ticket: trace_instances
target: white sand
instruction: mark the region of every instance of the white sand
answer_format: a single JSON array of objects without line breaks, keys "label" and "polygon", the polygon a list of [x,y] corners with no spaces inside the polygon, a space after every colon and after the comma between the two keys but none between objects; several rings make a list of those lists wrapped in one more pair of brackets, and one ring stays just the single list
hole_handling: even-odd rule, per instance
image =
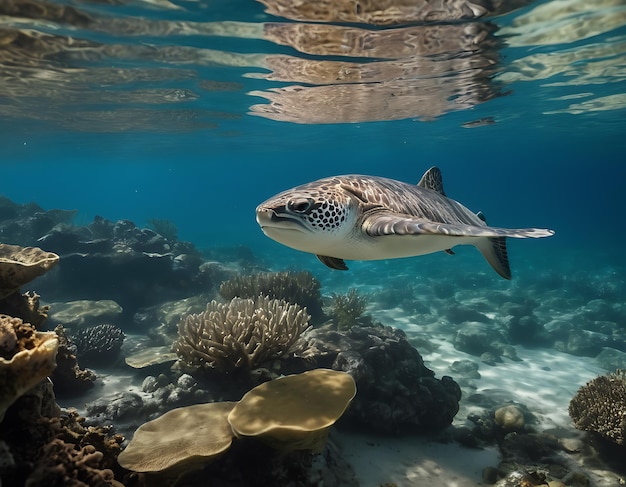
[{"label": "white sand", "polygon": [[495,448],[480,450],[465,448],[453,443],[448,444],[434,443],[422,437],[415,436],[399,438],[377,437],[362,435],[341,433],[334,436],[335,440],[341,448],[344,458],[352,464],[361,487],[376,487],[386,483],[395,483],[398,487],[409,486],[450,487],[472,487],[480,484],[484,467],[497,467],[499,462],[498,453]]}]

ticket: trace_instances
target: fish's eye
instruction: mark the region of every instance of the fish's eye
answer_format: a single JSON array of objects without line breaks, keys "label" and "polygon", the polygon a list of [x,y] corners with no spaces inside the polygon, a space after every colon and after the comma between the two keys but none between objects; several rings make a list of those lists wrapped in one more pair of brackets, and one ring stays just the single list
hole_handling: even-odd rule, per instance
[{"label": "fish's eye", "polygon": [[297,213],[304,213],[311,209],[314,203],[313,199],[309,198],[299,198],[293,199],[288,201],[286,206],[288,210]]}]

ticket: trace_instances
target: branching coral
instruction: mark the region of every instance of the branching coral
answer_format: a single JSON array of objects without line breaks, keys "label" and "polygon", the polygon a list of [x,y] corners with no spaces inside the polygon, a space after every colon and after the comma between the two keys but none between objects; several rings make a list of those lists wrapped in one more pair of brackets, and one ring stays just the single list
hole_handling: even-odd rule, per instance
[{"label": "branching coral", "polygon": [[119,327],[109,324],[103,324],[95,326],[81,329],[71,337],[71,342],[76,346],[76,357],[82,363],[88,366],[100,365],[114,362],[118,356],[124,341],[125,335]]},{"label": "branching coral", "polygon": [[178,340],[174,344],[174,349],[180,358],[188,365],[194,367],[215,369],[226,372],[241,368],[251,369],[268,360],[282,357],[298,348],[298,338],[308,327],[309,316],[305,308],[265,296],[260,296],[255,299],[234,298],[229,303],[224,304],[213,301],[208,304],[205,312],[185,316],[178,325]]},{"label": "branching coral", "polygon": [[260,295],[264,295],[276,299],[282,299],[290,303],[306,307],[314,322],[320,322],[323,317],[321,294],[321,283],[308,271],[295,272],[268,272],[234,277],[222,283],[220,287],[220,295],[227,300],[235,297],[246,298],[254,298]]},{"label": "branching coral", "polygon": [[359,320],[362,316],[366,308],[367,302],[367,298],[359,294],[357,290],[353,288],[345,294],[333,294],[330,306],[330,313],[338,329],[342,330],[347,329],[358,324]]},{"label": "branching coral", "polygon": [[618,370],[614,373],[597,377],[580,388],[569,404],[569,413],[577,429],[595,432],[611,441],[620,445],[624,445],[626,438],[626,371]]}]

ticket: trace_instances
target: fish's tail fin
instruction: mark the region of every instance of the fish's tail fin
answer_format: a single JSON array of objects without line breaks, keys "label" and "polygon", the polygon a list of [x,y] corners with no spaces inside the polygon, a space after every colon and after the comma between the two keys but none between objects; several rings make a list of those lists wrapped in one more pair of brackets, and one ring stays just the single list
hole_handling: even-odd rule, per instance
[{"label": "fish's tail fin", "polygon": [[506,237],[489,237],[480,239],[477,243],[476,246],[483,256],[497,273],[504,278],[510,280],[511,278],[511,273],[506,245]]}]

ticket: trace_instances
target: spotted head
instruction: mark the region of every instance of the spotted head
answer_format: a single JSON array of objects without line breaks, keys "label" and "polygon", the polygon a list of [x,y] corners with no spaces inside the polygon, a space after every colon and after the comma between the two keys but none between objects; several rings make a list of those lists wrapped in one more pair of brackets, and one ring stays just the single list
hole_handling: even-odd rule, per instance
[{"label": "spotted head", "polygon": [[332,248],[352,234],[358,215],[358,202],[350,192],[345,191],[335,178],[328,178],[291,189],[278,194],[259,205],[256,210],[256,219],[262,230],[268,237],[291,248],[311,253],[332,255]]}]

